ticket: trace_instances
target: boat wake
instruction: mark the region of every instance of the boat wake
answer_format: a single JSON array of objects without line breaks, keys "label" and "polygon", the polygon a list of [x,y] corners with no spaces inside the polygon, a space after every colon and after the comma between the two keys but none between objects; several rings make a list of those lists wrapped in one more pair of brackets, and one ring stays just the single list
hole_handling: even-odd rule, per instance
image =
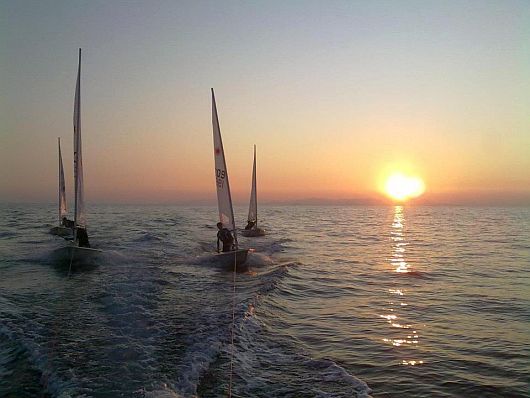
[{"label": "boat wake", "polygon": [[[241,275],[237,280],[237,297],[234,330],[234,374],[233,395],[253,397],[260,396],[299,396],[352,397],[365,398],[370,397],[371,390],[363,381],[357,378],[331,359],[314,359],[307,353],[287,334],[273,332],[279,328],[270,324],[270,301],[276,302],[280,284],[288,278],[292,269],[296,269],[301,264],[294,262],[277,265],[268,263],[271,258],[264,256],[259,258],[271,266],[258,274]],[[230,330],[231,318],[229,301],[224,300],[225,310],[211,309],[202,314],[206,323],[189,325],[195,332],[187,336],[186,351],[177,365],[178,371],[178,378],[163,391],[171,396],[193,397],[198,396],[225,396],[228,388],[232,347],[230,343]],[[288,385],[281,381],[287,379],[291,380]]]},{"label": "boat wake", "polygon": [[[289,336],[275,333],[266,318],[266,314],[262,317],[259,304],[260,300],[256,300],[256,306],[251,306],[239,324],[235,348],[235,362],[234,366],[238,378],[245,382],[236,384],[235,394],[242,396],[259,396],[266,392],[268,396],[310,396],[333,397],[352,397],[365,398],[370,397],[371,391],[367,384],[349,373],[342,367],[330,359],[314,359],[306,352]],[[287,385],[281,381],[289,378],[291,382]]]},{"label": "boat wake", "polygon": [[[31,339],[24,337],[23,330],[19,330],[15,322],[8,325],[3,322],[6,318],[2,315],[2,324],[0,324],[0,374],[10,374],[11,383],[4,387],[0,378],[0,391],[11,392],[13,396],[27,396],[32,395],[46,397],[50,396],[70,397],[75,395],[75,379],[66,380],[54,371],[49,358],[38,343]],[[17,391],[17,384],[21,388]],[[38,334],[37,329],[33,334]]]},{"label": "boat wake", "polygon": [[[24,386],[33,392],[25,395],[0,383],[0,397],[6,392],[12,396],[64,397],[109,395],[116,396],[181,398],[226,396],[229,384],[231,355],[233,350],[233,396],[256,397],[275,396],[368,397],[370,393],[368,386],[331,358],[314,358],[289,330],[298,323],[289,308],[289,300],[305,300],[313,286],[301,286],[299,296],[300,275],[307,267],[298,261],[299,250],[290,238],[275,239],[274,233],[259,239],[240,239],[240,246],[251,248],[247,258],[249,272],[237,273],[233,348],[231,344],[232,320],[232,272],[219,272],[212,264],[215,245],[206,241],[211,233],[184,234],[183,238],[172,239],[162,230],[149,231],[142,223],[110,234],[92,235],[91,243],[104,242],[103,251],[93,259],[94,268],[83,268],[76,272],[66,272],[69,258],[58,261],[50,252],[66,245],[62,239],[48,238],[46,250],[35,252],[32,236],[21,240],[23,247],[4,265],[15,273],[24,273],[24,283],[4,291],[0,297],[0,372],[16,376],[16,389]],[[58,267],[55,273],[43,264]]]},{"label": "boat wake", "polygon": [[135,238],[132,242],[139,243],[145,243],[158,242],[164,240],[160,237],[148,232],[143,232],[140,236]]},{"label": "boat wake", "polygon": [[263,267],[275,265],[273,259],[269,256],[263,253],[259,253],[254,251],[249,251],[246,262],[248,266],[258,268]]}]

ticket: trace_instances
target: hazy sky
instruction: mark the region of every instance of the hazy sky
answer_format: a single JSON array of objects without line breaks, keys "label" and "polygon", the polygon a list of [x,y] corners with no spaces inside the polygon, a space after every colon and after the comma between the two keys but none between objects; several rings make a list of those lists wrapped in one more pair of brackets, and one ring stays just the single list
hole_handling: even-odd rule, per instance
[{"label": "hazy sky", "polygon": [[57,188],[57,136],[62,138],[68,193],[72,196],[72,118],[78,47],[83,49],[82,78],[82,112],[86,202],[175,202],[195,198],[215,200],[210,90],[214,86],[233,193],[237,200],[244,203],[249,196],[253,143],[258,149],[258,188],[263,201],[315,197],[340,199],[373,195],[388,172],[398,169],[423,177],[427,188],[426,197],[460,200],[492,198],[499,202],[530,202],[530,1],[253,1],[246,2],[202,1],[0,1],[0,201],[55,201]]}]

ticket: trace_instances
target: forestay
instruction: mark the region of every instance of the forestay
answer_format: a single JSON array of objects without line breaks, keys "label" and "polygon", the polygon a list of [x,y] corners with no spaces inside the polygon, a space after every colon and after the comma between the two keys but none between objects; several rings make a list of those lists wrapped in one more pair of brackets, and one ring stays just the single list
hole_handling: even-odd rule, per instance
[{"label": "forestay", "polygon": [[248,218],[248,222],[253,222],[257,224],[257,199],[256,166],[256,147],[254,144],[254,158],[252,176],[252,183],[250,199]]},{"label": "forestay", "polygon": [[58,144],[59,166],[59,188],[58,186],[59,192],[58,191],[59,199],[59,221],[61,222],[63,217],[65,217],[67,212],[66,196],[65,191],[65,182],[63,165],[61,149],[60,142],[60,138],[58,138]]},{"label": "forestay", "polygon": [[76,226],[86,227],[86,219],[84,199],[83,173],[82,150],[81,127],[81,100],[80,96],[81,92],[81,49],[79,49],[79,59],[78,72],[75,95],[74,106],[74,116],[73,120],[74,128],[74,171],[75,193],[75,217],[74,219]]},{"label": "forestay", "polygon": [[212,88],[212,113],[213,135],[214,150],[215,170],[217,193],[219,216],[220,221],[224,227],[235,232],[235,224],[227,170],[219,123],[214,92]]}]

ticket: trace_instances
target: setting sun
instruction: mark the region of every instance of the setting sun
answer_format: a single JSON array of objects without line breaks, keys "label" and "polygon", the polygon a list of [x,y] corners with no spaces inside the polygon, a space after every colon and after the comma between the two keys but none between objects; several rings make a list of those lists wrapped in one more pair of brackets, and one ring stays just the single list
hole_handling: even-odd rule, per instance
[{"label": "setting sun", "polygon": [[405,201],[409,199],[417,197],[424,193],[425,189],[425,184],[420,177],[407,176],[401,173],[394,173],[387,178],[385,185],[385,191],[388,196],[397,201]]}]

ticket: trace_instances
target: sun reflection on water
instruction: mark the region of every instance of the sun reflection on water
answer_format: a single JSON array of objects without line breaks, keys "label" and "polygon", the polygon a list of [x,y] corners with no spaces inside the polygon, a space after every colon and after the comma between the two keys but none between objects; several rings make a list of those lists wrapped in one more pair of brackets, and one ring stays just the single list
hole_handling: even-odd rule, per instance
[{"label": "sun reflection on water", "polygon": [[412,366],[421,364],[425,363],[421,360],[417,361],[413,360],[408,360],[410,361],[404,360],[402,362],[403,365],[408,365]]},{"label": "sun reflection on water", "polygon": [[[393,287],[388,289],[388,294],[392,295],[392,299],[388,301],[389,308],[385,308],[385,313],[379,315],[379,317],[385,319],[389,327],[386,333],[389,336],[382,339],[385,344],[389,344],[400,350],[395,353],[398,356],[405,357],[416,356],[409,350],[415,350],[421,340],[415,326],[407,322],[407,312],[410,304],[406,302],[407,289]],[[394,211],[394,215],[390,235],[392,243],[392,253],[389,261],[392,268],[393,272],[401,274],[411,272],[411,267],[407,262],[405,256],[407,243],[404,231],[405,218],[403,206],[395,206]],[[423,360],[406,358],[400,358],[400,365],[415,366],[424,364]],[[401,284],[404,280],[400,277],[393,282]]]},{"label": "sun reflection on water", "polygon": [[394,220],[392,225],[393,229],[391,232],[391,238],[394,244],[393,249],[392,259],[390,260],[392,265],[395,267],[395,271],[400,273],[404,273],[409,272],[409,266],[405,260],[405,248],[407,244],[405,241],[403,227],[404,229],[404,211],[403,206],[395,206]]}]

